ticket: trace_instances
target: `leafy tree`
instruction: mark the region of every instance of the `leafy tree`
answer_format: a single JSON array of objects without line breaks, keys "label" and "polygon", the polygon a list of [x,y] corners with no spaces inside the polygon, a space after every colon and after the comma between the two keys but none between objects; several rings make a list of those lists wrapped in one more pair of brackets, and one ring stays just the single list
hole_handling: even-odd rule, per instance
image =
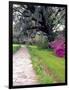
[{"label": "leafy tree", "polygon": [[13,36],[17,38],[20,42],[21,39],[23,42],[24,38],[28,38],[27,39],[28,44],[29,42],[30,37],[31,39],[33,32],[35,36],[37,32],[37,31],[41,31],[45,32],[47,36],[49,41],[53,41],[56,35],[57,35],[57,31],[61,28],[58,27],[64,26],[62,28],[65,32],[64,28],[65,30],[65,8],[63,7],[58,7],[48,6],[44,5],[46,6],[34,5],[30,4],[22,5],[18,5],[14,4],[13,7]]}]

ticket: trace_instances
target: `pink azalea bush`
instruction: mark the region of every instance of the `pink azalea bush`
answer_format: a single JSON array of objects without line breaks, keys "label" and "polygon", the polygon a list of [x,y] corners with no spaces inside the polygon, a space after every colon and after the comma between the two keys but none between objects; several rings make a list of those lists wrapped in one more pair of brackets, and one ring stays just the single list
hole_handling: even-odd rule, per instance
[{"label": "pink azalea bush", "polygon": [[51,49],[52,47],[55,53],[58,57],[63,57],[65,53],[65,41],[63,37],[59,37],[57,38],[52,42],[50,43]]}]

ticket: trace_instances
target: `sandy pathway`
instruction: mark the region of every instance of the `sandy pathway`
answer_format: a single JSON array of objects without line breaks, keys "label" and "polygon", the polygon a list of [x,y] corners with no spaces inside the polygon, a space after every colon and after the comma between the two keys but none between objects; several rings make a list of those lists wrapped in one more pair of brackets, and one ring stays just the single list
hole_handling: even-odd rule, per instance
[{"label": "sandy pathway", "polygon": [[13,86],[24,85],[31,85],[35,84],[33,85],[37,84],[36,75],[34,70],[33,69],[31,62],[30,56],[26,47],[21,47],[13,56]]}]

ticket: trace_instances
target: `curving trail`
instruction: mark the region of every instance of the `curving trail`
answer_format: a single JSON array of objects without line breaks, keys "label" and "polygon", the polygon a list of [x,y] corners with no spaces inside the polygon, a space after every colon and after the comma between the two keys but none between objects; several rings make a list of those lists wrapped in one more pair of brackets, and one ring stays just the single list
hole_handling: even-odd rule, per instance
[{"label": "curving trail", "polygon": [[32,66],[32,64],[30,56],[27,48],[25,47],[21,47],[13,56],[13,86],[24,85],[33,85],[37,84],[37,80],[35,72]]}]

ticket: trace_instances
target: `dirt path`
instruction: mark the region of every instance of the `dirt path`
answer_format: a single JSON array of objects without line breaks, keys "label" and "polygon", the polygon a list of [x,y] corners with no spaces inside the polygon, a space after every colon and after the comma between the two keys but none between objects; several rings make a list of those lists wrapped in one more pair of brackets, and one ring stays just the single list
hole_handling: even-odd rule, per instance
[{"label": "dirt path", "polygon": [[33,85],[37,84],[37,81],[35,71],[33,69],[31,62],[30,56],[26,47],[21,47],[13,56],[13,86],[18,85],[16,86],[21,85],[32,85],[35,84]]}]

